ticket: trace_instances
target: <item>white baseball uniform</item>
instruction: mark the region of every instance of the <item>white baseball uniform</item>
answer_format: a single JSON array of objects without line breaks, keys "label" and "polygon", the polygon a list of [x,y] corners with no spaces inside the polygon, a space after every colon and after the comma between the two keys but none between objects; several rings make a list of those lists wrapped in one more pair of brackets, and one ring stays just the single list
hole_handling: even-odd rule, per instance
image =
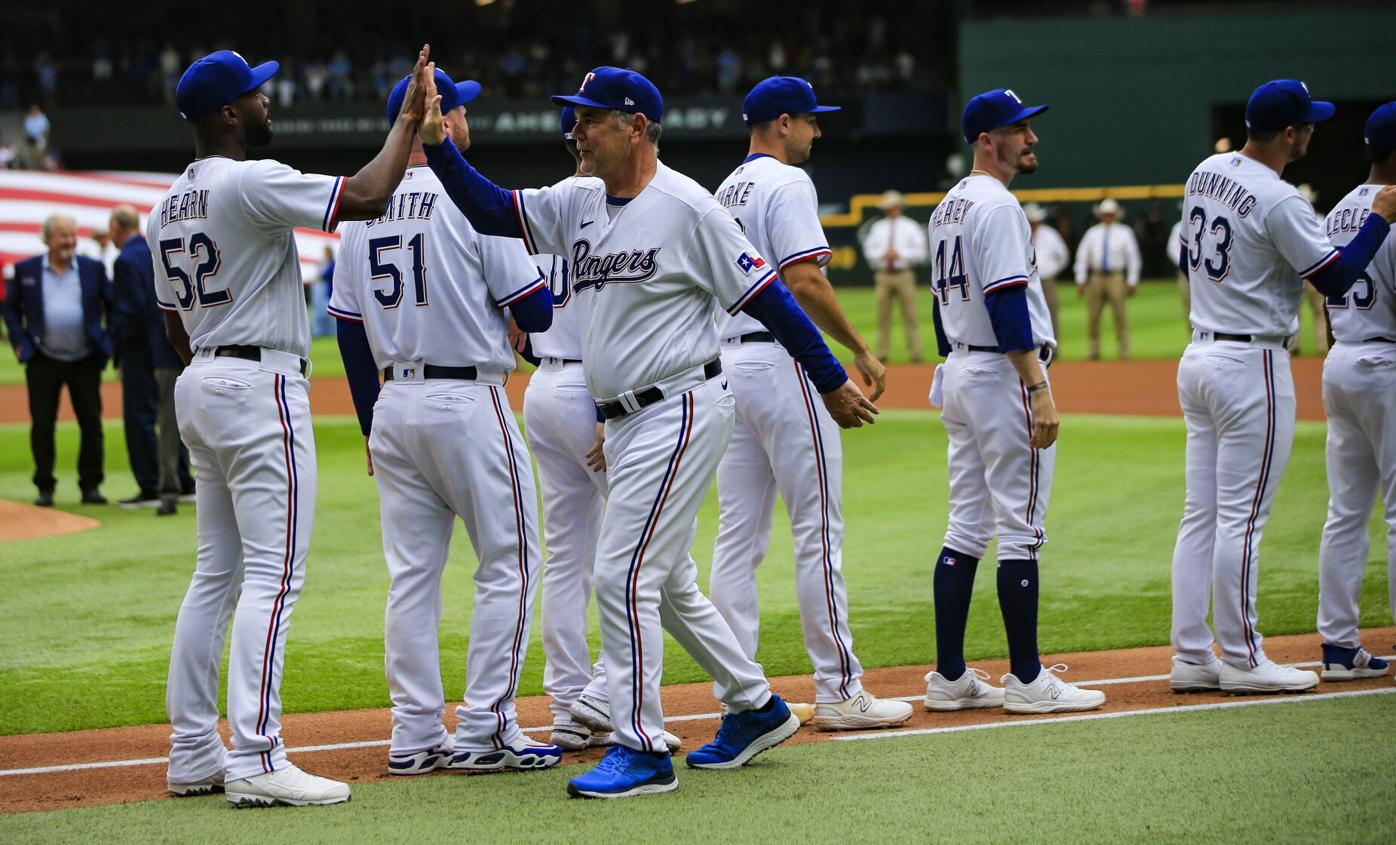
[{"label": "white baseball uniform", "polygon": [[[587,606],[590,599],[596,546],[605,505],[607,473],[591,471],[584,458],[596,440],[595,406],[584,377],[580,329],[572,292],[567,258],[539,253],[533,258],[551,285],[554,307],[553,323],[546,332],[530,334],[530,342],[541,363],[530,380],[524,396],[525,432],[537,466],[543,513],[543,533],[547,551],[542,578],[542,632],[545,663],[543,686],[550,698],[554,725],[572,725],[570,706],[594,678],[604,687],[604,663],[598,654],[593,666],[587,635]],[[564,183],[586,177],[569,177]]]},{"label": "white baseball uniform", "polygon": [[[1330,500],[1319,552],[1320,577],[1318,630],[1325,643],[1346,648],[1360,647],[1358,602],[1369,549],[1367,524],[1378,490],[1382,495],[1388,529],[1388,583],[1391,611],[1396,615],[1396,244],[1388,237],[1364,273],[1344,297],[1327,299],[1327,311],[1336,343],[1324,361],[1323,396],[1328,424],[1326,453]],[[1354,189],[1328,213],[1325,232],[1334,245],[1346,245],[1363,225],[1380,185],[1363,185]]]},{"label": "white baseball uniform", "polygon": [[[723,366],[737,400],[733,436],[718,469],[719,521],[710,580],[710,597],[732,628],[748,657],[756,657],[760,619],[755,573],[768,549],[777,492],[785,504],[795,541],[795,579],[806,647],[814,669],[817,702],[841,702],[861,692],[862,667],[854,654],[847,619],[846,586],[841,569],[842,523],[842,449],[839,429],[801,368],[756,319],[746,314],[718,316]],[[714,196],[728,209],[761,255],[776,257],[778,271],[803,260],[826,264],[831,252],[818,219],[816,189],[806,172],[767,155],[750,156],[721,185]]]},{"label": "white baseball uniform", "polygon": [[1339,258],[1309,203],[1273,170],[1236,152],[1207,157],[1191,174],[1186,185],[1181,247],[1187,247],[1193,340],[1180,359],[1178,391],[1187,426],[1186,499],[1173,559],[1172,643],[1180,659],[1199,664],[1211,663],[1213,636],[1206,623],[1209,601],[1223,660],[1234,667],[1251,669],[1266,660],[1256,628],[1255,596],[1260,539],[1292,447],[1295,419],[1295,395],[1285,341],[1297,330],[1303,278]]},{"label": "white baseball uniform", "polygon": [[[642,751],[663,752],[663,718],[659,695],[663,664],[661,624],[717,682],[720,698],[734,713],[764,705],[771,695],[760,666],[747,657],[723,618],[696,586],[696,568],[688,554],[694,538],[696,514],[731,434],[734,399],[723,378],[709,376],[720,351],[713,318],[715,302],[734,314],[776,277],[730,217],[702,187],[659,162],[653,180],[632,200],[609,200],[600,180],[571,180],[549,187],[513,192],[523,235],[528,250],[568,256],[581,333],[583,367],[589,391],[598,401],[619,401],[632,411],[605,424],[609,495],[597,545],[595,583],[615,741]],[[637,398],[656,385],[665,398],[641,407]]]},{"label": "white baseball uniform", "polygon": [[[176,623],[167,690],[167,709],[173,728],[168,778],[173,783],[191,783],[223,770],[230,781],[284,768],[285,752],[280,735],[280,685],[290,616],[302,584],[314,516],[317,476],[304,363],[309,350],[308,323],[293,227],[334,230],[344,178],[304,174],[274,161],[236,161],[215,155],[190,164],[148,216],[147,237],[152,249],[156,300],[162,309],[179,313],[195,358],[179,377],[175,390],[180,432],[196,474],[199,545],[196,570]],[[217,730],[219,667],[230,613],[233,617],[227,686],[233,749],[227,753]]]},{"label": "white baseball uniform", "polygon": [[961,180],[938,205],[929,222],[933,287],[938,297],[944,331],[953,348],[943,367],[944,423],[948,435],[949,517],[944,546],[975,557],[984,557],[990,539],[998,535],[997,560],[1035,560],[1047,538],[1044,526],[1055,462],[1055,445],[1043,450],[1030,447],[1032,421],[1028,394],[1009,358],[997,350],[999,345],[986,302],[987,296],[1015,285],[1025,285],[1033,342],[1039,349],[1056,347],[1034,257],[1029,225],[1020,204],[1001,182],[991,177],[975,175]]},{"label": "white baseball uniform", "polygon": [[344,225],[329,312],[341,319],[362,322],[378,368],[391,372],[375,404],[369,445],[380,495],[383,548],[391,580],[385,619],[385,666],[393,707],[392,754],[409,754],[443,745],[446,735],[437,635],[441,609],[440,583],[456,516],[464,522],[477,558],[464,703],[457,707],[456,751],[520,745],[514,698],[528,643],[539,561],[536,496],[527,452],[502,384],[516,362],[507,338],[506,306],[538,291],[546,283],[516,239],[480,236],[448,198],[430,167],[409,168],[382,218]]}]

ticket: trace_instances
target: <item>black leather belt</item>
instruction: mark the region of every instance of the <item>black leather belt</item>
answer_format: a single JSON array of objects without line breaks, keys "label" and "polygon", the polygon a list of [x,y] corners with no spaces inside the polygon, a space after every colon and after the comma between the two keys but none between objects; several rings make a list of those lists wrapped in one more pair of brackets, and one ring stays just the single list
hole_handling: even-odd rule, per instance
[{"label": "black leather belt", "polygon": [[544,356],[539,360],[543,363],[562,365],[577,364],[582,364],[582,359],[568,359],[549,356]]},{"label": "black leather belt", "polygon": [[1232,334],[1219,332],[1215,332],[1211,334],[1215,341],[1223,341],[1249,343],[1253,340],[1253,335],[1247,334]]},{"label": "black leather belt", "polygon": [[[1050,344],[1043,344],[1037,348],[1037,356],[1043,364],[1049,366],[1054,357],[1053,350]],[[996,346],[988,346],[968,344],[954,344],[971,352],[986,352],[999,353],[1002,351]]]},{"label": "black leather belt", "polygon": [[[666,396],[658,386],[652,386],[634,393],[636,410],[659,401]],[[597,407],[605,419],[616,419],[631,413],[620,400],[616,400],[597,403]],[[715,359],[705,364],[703,370],[705,379],[712,379],[723,372],[720,359]]]},{"label": "black leather belt", "polygon": [[[262,357],[262,348],[250,345],[227,345],[216,347],[213,352],[214,357],[234,357],[251,361],[260,362]],[[298,359],[300,375],[305,376],[308,370],[308,365],[306,359]]]},{"label": "black leather belt", "polygon": [[[426,364],[422,367],[422,379],[440,379],[473,380],[477,379],[477,368],[472,366],[462,367],[441,366]],[[383,369],[382,374],[385,382],[395,379],[392,366]]]},{"label": "black leather belt", "polygon": [[1377,343],[1396,344],[1396,339],[1392,339],[1384,336],[1376,336],[1374,337],[1370,337],[1363,339],[1362,343]]},{"label": "black leather belt", "polygon": [[776,338],[771,332],[751,332],[736,337],[727,339],[729,342],[735,340],[738,344],[753,343],[776,343]]}]

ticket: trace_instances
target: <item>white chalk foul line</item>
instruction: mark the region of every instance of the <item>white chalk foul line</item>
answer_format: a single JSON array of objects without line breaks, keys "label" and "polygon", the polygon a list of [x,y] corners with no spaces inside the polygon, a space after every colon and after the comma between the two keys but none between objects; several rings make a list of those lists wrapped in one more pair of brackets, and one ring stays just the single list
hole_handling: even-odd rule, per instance
[{"label": "white chalk foul line", "polygon": [[[938,733],[1045,722],[1077,721],[1086,718],[1103,718],[1160,712],[1186,712],[1190,710],[1244,706],[1250,703],[1276,703],[1272,700],[1177,707],[1162,709],[1099,714],[1085,717],[1059,717],[1054,719],[1021,721],[957,727],[883,732],[875,734],[831,737],[840,741]],[[0,777],[73,772],[98,769],[168,764],[168,756],[136,759],[105,761],[27,768],[0,770]],[[348,750],[390,746],[390,740],[372,740],[286,748],[287,754]],[[1091,687],[1168,680],[1171,676],[1165,674],[1091,680],[1076,682],[1076,686]],[[666,723],[712,720],[723,716],[720,712],[666,716]],[[1312,694],[1286,700],[1300,700],[1309,701],[1360,694],[1388,693],[1396,690],[1380,690],[1372,692]],[[551,732],[551,724],[520,729],[525,733]],[[1300,668],[1319,666],[1320,660],[1285,665]],[[924,696],[919,694],[888,699],[902,701],[920,701]],[[1396,660],[1396,655],[1387,655],[1381,659]]]},{"label": "white chalk foul line", "polygon": [[1266,698],[1249,698],[1243,701],[1214,702],[1194,705],[1173,706],[1114,712],[1104,712],[1011,721],[933,728],[885,731],[881,732],[831,737],[835,741],[860,741],[943,734],[982,730],[1066,723],[1162,714],[1195,712],[1241,708],[1255,706],[1287,704],[1396,694],[1396,687],[1345,692],[1284,695]]}]

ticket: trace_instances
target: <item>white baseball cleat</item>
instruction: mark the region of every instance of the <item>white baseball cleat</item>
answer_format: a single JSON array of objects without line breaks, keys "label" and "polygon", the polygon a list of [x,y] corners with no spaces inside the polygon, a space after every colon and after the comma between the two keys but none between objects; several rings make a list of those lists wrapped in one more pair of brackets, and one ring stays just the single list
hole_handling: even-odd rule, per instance
[{"label": "white baseball cleat", "polygon": [[554,767],[561,761],[562,751],[558,746],[539,742],[523,737],[519,742],[496,749],[457,749],[452,759],[442,767],[448,771],[483,772],[493,772],[507,770],[536,770]]},{"label": "white baseball cleat", "polygon": [[182,797],[190,797],[210,794],[224,791],[224,773],[220,771],[200,780],[189,782],[177,782],[167,781],[167,790],[174,795]]},{"label": "white baseball cleat", "polygon": [[554,723],[550,734],[549,743],[558,747],[565,751],[580,751],[593,744],[593,732],[586,726],[572,723],[562,724]]},{"label": "white baseball cleat", "polygon": [[1004,705],[1004,690],[987,683],[988,673],[972,667],[967,667],[958,679],[950,681],[935,670],[923,677],[927,684],[923,705],[926,710],[939,712],[998,707]]},{"label": "white baseball cleat", "polygon": [[1187,661],[1176,655],[1172,657],[1172,666],[1170,676],[1170,688],[1175,693],[1215,691],[1220,689],[1221,662],[1215,659],[1206,664],[1199,664]]},{"label": "white baseball cleat", "polygon": [[1301,692],[1317,686],[1320,677],[1314,672],[1279,665],[1268,659],[1254,668],[1239,668],[1223,662],[1220,669],[1220,687],[1222,691],[1241,694],[1293,692]]},{"label": "white baseball cleat", "polygon": [[856,730],[889,727],[905,723],[910,717],[914,708],[906,702],[879,699],[864,690],[859,693],[839,703],[816,703],[813,723],[816,728],[823,731]]},{"label": "white baseball cleat", "polygon": [[288,763],[284,768],[271,772],[227,782],[224,787],[227,799],[234,807],[254,807],[324,805],[342,803],[350,800],[350,790],[348,784],[309,774]]},{"label": "white baseball cleat", "polygon": [[450,762],[454,754],[453,739],[448,740],[432,748],[410,753],[389,753],[387,773],[390,775],[401,776],[412,776],[426,774],[446,767]]},{"label": "white baseball cleat", "polygon": [[591,729],[593,733],[608,734],[613,730],[610,717],[609,703],[583,694],[570,706],[570,714],[574,721]]},{"label": "white baseball cleat", "polygon": [[1023,684],[1012,672],[1002,676],[1001,681],[1004,685],[1004,708],[1006,712],[1018,714],[1042,714],[1091,710],[1101,707],[1105,701],[1105,693],[1079,688],[1057,677],[1054,673],[1068,670],[1068,665],[1059,663],[1051,667],[1042,667],[1033,682]]}]

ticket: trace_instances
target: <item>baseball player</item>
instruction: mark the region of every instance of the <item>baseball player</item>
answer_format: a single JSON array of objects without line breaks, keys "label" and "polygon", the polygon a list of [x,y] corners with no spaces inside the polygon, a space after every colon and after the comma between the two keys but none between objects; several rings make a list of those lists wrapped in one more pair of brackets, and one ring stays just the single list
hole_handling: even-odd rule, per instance
[{"label": "baseball player", "polygon": [[[1036,136],[1030,122],[1048,106],[1025,106],[1012,90],[998,89],[972,97],[962,114],[963,135],[974,151],[974,169],[947,193],[929,222],[938,345],[948,360],[937,369],[932,402],[943,400],[942,419],[948,435],[949,523],[933,575],[938,668],[926,676],[925,708],[940,711],[1002,706],[1012,713],[1047,713],[1096,709],[1104,703],[1104,693],[1075,687],[1055,675],[1066,666],[1042,667],[1037,647],[1038,555],[1046,539],[1044,521],[1052,485],[1058,417],[1045,369],[1056,348],[1024,211],[1007,187],[1016,174],[1037,171]],[[987,674],[964,664],[963,644],[976,567],[997,534],[997,588],[1010,654],[1010,672],[1002,676],[1003,689],[986,684]]]},{"label": "baseball player", "polygon": [[[1330,296],[1326,303],[1335,343],[1324,362],[1323,395],[1328,426],[1326,451],[1330,501],[1319,552],[1320,577],[1318,630],[1322,638],[1322,679],[1335,681],[1385,675],[1388,665],[1362,648],[1358,631],[1358,602],[1369,546],[1367,524],[1378,489],[1382,492],[1388,529],[1388,586],[1391,609],[1396,616],[1396,241],[1388,239],[1345,296]],[[1366,122],[1367,155],[1371,163],[1368,179],[1340,201],[1327,215],[1325,232],[1334,244],[1349,245],[1372,213],[1373,202],[1382,186],[1396,185],[1396,101],[1380,106]]]},{"label": "baseball player", "polygon": [[[385,620],[385,668],[394,708],[388,774],[418,775],[440,768],[458,771],[547,768],[561,761],[561,749],[525,739],[515,720],[514,698],[525,655],[539,568],[536,494],[524,444],[502,384],[516,362],[507,338],[506,307],[521,329],[544,330],[552,323],[552,294],[518,240],[480,236],[447,199],[418,144],[385,216],[344,226],[329,312],[340,320],[339,342],[381,500],[383,547],[391,580]],[[437,636],[441,607],[440,585],[456,516],[464,521],[477,557],[464,704],[458,706],[454,741],[446,733]],[[445,129],[461,149],[470,146],[465,107],[481,90],[473,80],[457,83],[432,66]],[[387,108],[390,121],[399,113],[412,77],[406,77],[390,91]]]},{"label": "baseball player", "polygon": [[[199,541],[197,567],[176,623],[167,690],[167,709],[173,728],[167,785],[178,796],[225,790],[230,803],[240,806],[330,804],[349,800],[348,785],[307,774],[288,762],[280,734],[280,685],[290,616],[301,587],[314,518],[316,467],[306,379],[309,328],[292,228],[303,227],[334,231],[340,221],[381,217],[403,174],[422,111],[422,89],[414,82],[379,154],[352,178],[304,174],[272,160],[246,161],[248,146],[265,146],[272,138],[267,99],[258,89],[279,70],[274,60],[251,68],[239,54],[224,49],[199,59],[184,72],[175,94],[180,113],[194,126],[196,157],[152,210],[146,229],[155,271],[155,292],[173,345],[190,364],[176,382],[176,403],[181,434],[196,470]],[[233,621],[227,683],[232,750],[226,750],[218,731],[219,667],[230,614]],[[413,73],[421,77],[429,50],[424,45]]]},{"label": "baseball player", "polygon": [[[1378,190],[1364,224],[1342,249],[1333,246],[1308,202],[1280,177],[1286,165],[1304,155],[1317,123],[1334,115],[1334,105],[1312,99],[1306,86],[1297,80],[1275,80],[1257,88],[1246,105],[1247,141],[1239,153],[1227,152],[1207,157],[1188,177],[1178,264],[1190,277],[1192,341],[1179,362],[1178,391],[1187,427],[1186,498],[1172,563],[1172,688],[1177,692],[1217,689],[1238,693],[1302,691],[1318,684],[1315,673],[1278,665],[1266,658],[1256,626],[1255,596],[1260,538],[1292,448],[1296,402],[1286,342],[1296,329],[1304,279],[1329,296],[1343,297],[1369,263],[1396,216],[1396,187]],[[1213,633],[1205,622],[1210,602],[1221,661],[1212,653]]]},{"label": "baseball player", "polygon": [[[905,702],[879,700],[861,687],[862,670],[848,629],[846,587],[842,572],[842,452],[838,425],[813,397],[814,389],[801,368],[755,317],[719,315],[723,367],[737,401],[733,434],[718,469],[719,521],[710,580],[711,601],[728,622],[747,656],[755,659],[759,638],[759,607],[755,575],[768,547],[777,492],[785,503],[795,540],[795,579],[806,647],[813,666],[816,692],[814,726],[827,730],[875,728],[903,723],[913,711]],[[818,104],[811,84],[796,77],[770,77],[752,88],[742,105],[750,135],[748,156],[715,193],[762,255],[772,257],[784,282],[814,322],[854,353],[854,365],[871,388],[874,402],[885,388],[885,368],[850,324],[821,268],[832,255],[818,219],[816,191],[810,177],[796,165],[809,159],[813,142],[821,136],[816,115],[839,109]]]},{"label": "baseball player", "polygon": [[1054,225],[1043,225],[1048,216],[1047,209],[1036,203],[1030,203],[1023,208],[1031,229],[1031,240],[1045,300],[1048,308],[1053,337],[1057,336],[1060,329],[1056,276],[1070,265],[1070,251],[1060,233]]},{"label": "baseball player", "polygon": [[731,434],[734,401],[722,372],[712,308],[755,313],[809,372],[836,421],[851,426],[871,422],[876,409],[849,380],[814,328],[731,217],[700,186],[657,161],[663,102],[654,85],[634,71],[602,66],[587,74],[576,96],[553,97],[555,104],[577,108],[574,131],[584,173],[598,177],[557,187],[506,192],[475,172],[429,119],[422,128],[429,161],[452,197],[481,232],[521,235],[530,251],[567,255],[582,337],[582,360],[589,391],[607,422],[604,448],[610,490],[597,544],[595,582],[616,743],[596,769],[569,781],[569,794],[586,797],[619,797],[672,790],[677,784],[665,745],[659,693],[662,658],[661,623],[718,683],[728,712],[714,741],[687,755],[691,768],[734,768],[792,735],[800,725],[696,585],[696,569],[687,553],[693,541],[696,513]]}]

